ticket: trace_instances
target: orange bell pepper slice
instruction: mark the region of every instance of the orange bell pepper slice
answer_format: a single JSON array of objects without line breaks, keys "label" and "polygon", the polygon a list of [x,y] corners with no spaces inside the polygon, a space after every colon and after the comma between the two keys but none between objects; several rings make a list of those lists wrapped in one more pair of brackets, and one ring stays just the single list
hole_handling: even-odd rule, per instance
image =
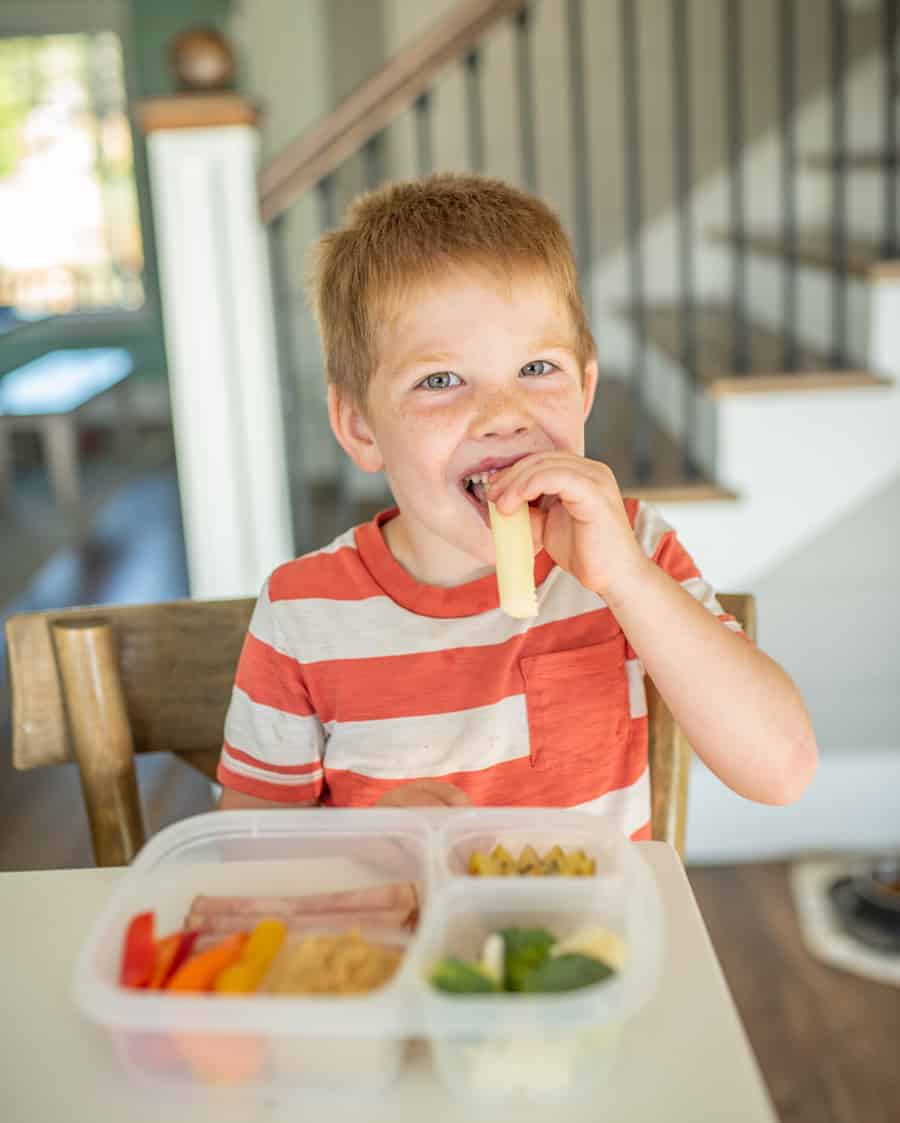
[{"label": "orange bell pepper slice", "polygon": [[152,990],[164,989],[169,980],[188,957],[199,934],[197,930],[175,932],[157,941],[156,945],[153,969],[147,987]]},{"label": "orange bell pepper slice", "polygon": [[237,960],[240,956],[247,939],[247,932],[236,933],[210,948],[187,959],[170,978],[165,989],[178,992],[203,992],[211,989],[218,974]]}]

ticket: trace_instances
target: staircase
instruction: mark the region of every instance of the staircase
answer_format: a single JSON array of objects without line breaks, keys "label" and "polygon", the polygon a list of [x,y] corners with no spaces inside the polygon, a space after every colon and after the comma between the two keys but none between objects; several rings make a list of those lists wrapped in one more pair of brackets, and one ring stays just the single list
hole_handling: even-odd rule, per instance
[{"label": "staircase", "polygon": [[[299,546],[309,548],[388,497],[323,443],[324,396],[306,336],[300,346],[302,282],[288,220],[300,200],[315,201],[318,232],[334,224],[353,191],[392,178],[438,170],[485,170],[544,193],[567,221],[600,348],[601,384],[587,431],[587,455],[610,462],[625,492],[649,498],[674,523],[715,584],[733,587],[747,583],[900,472],[900,394],[894,380],[900,366],[900,245],[898,241],[897,4],[724,0],[713,6],[674,0],[664,5],[631,0],[465,0],[454,5],[314,127],[273,157],[259,175],[261,210],[271,232],[278,293],[284,392],[288,414],[304,431],[291,463]],[[334,526],[318,523],[310,542],[311,495],[333,501]],[[558,119],[545,108],[558,94],[568,116]],[[495,121],[500,91],[510,116]],[[716,128],[722,140],[717,153],[709,135]],[[619,223],[608,221],[617,194]]]}]

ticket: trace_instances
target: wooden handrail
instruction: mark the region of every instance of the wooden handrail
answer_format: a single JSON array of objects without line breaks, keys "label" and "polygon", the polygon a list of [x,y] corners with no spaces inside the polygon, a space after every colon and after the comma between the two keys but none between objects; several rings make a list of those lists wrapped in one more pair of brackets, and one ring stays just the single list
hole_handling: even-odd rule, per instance
[{"label": "wooden handrail", "polygon": [[359,87],[319,123],[287,145],[262,168],[257,180],[262,219],[267,225],[285,212],[299,195],[335,169],[418,97],[428,86],[434,74],[449,62],[461,56],[501,17],[522,7],[524,0],[462,0],[451,11],[416,40],[396,54],[378,73]]}]

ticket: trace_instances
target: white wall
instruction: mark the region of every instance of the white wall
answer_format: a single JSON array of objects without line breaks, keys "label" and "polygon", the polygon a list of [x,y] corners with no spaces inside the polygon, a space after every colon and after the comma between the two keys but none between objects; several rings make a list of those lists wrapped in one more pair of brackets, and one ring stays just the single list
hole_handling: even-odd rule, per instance
[{"label": "white wall", "polygon": [[761,644],[791,672],[808,702],[822,751],[829,752],[900,748],[900,477],[774,568],[753,586],[759,603]]}]

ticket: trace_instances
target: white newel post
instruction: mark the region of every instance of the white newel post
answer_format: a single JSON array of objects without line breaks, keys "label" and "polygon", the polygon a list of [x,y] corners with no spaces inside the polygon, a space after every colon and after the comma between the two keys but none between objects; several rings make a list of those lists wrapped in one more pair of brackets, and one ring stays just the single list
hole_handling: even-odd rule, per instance
[{"label": "white newel post", "polygon": [[258,140],[255,107],[232,95],[190,95],[149,100],[140,106],[142,124],[147,137],[177,463],[191,597],[209,598],[256,594],[269,571],[292,556],[293,544],[267,241],[258,210],[256,191]]}]

